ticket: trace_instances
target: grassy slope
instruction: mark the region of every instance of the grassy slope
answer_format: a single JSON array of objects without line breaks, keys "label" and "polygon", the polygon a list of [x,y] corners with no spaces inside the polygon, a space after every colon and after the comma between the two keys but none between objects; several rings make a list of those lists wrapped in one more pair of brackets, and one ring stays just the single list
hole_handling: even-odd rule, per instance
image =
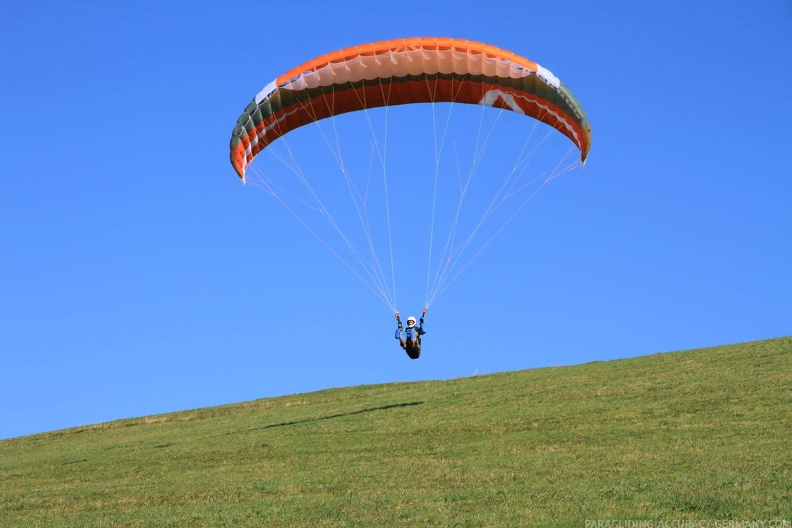
[{"label": "grassy slope", "polygon": [[766,341],[577,366],[514,372],[445,381],[366,386],[289,396],[66,430],[0,442],[0,526],[583,526],[584,519],[792,519],[792,337]]}]

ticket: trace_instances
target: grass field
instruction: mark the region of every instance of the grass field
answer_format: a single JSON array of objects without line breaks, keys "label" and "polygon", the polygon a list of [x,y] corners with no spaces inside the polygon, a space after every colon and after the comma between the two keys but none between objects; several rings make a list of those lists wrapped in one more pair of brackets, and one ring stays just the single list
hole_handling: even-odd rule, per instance
[{"label": "grass field", "polygon": [[586,526],[585,520],[792,520],[792,337],[578,366],[511,372],[455,380],[352,387],[121,421],[0,441],[0,527],[159,526],[451,527]]}]

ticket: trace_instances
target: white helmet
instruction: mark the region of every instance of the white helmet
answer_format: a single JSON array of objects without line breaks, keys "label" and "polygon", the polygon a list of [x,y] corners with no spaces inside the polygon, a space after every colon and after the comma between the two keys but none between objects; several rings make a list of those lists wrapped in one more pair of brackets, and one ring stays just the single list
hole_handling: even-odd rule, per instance
[{"label": "white helmet", "polygon": [[407,320],[408,325],[411,321],[414,325],[416,322],[416,318],[413,316],[409,316],[407,319]]}]

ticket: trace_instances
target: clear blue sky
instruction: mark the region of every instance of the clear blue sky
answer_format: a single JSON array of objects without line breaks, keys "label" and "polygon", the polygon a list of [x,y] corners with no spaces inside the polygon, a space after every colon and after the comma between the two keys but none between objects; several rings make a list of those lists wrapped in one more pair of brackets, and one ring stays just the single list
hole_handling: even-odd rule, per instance
[{"label": "clear blue sky", "polygon": [[[129,2],[111,6],[95,2],[27,1],[0,6],[0,439],[74,426],[328,388],[398,381],[444,379],[553,365],[564,365],[792,335],[792,87],[792,3],[781,0],[707,2],[560,1],[451,4],[432,0],[397,2],[301,2],[298,8],[267,8],[263,2]],[[383,39],[429,35],[476,39],[519,53],[554,71],[580,98],[592,123],[593,147],[587,165],[550,184],[430,309],[422,359],[411,362],[394,342],[393,319],[387,308],[275,201],[256,188],[241,185],[228,162],[228,142],[238,114],[263,86],[297,64],[334,49]],[[405,315],[419,310],[421,300],[400,308]]]}]

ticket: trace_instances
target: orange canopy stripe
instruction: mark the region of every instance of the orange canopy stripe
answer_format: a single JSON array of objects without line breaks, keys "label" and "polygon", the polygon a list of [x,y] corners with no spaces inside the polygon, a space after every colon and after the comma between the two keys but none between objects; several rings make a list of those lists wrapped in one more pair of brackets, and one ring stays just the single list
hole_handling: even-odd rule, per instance
[{"label": "orange canopy stripe", "polygon": [[320,56],[291,70],[277,79],[276,84],[281,85],[305,72],[318,70],[332,64],[346,63],[359,56],[371,56],[405,52],[422,49],[428,51],[449,51],[454,50],[468,54],[481,54],[497,60],[513,62],[533,71],[537,70],[536,63],[513,53],[491,45],[461,39],[429,37],[417,38],[412,38],[389,40],[349,47]]}]

